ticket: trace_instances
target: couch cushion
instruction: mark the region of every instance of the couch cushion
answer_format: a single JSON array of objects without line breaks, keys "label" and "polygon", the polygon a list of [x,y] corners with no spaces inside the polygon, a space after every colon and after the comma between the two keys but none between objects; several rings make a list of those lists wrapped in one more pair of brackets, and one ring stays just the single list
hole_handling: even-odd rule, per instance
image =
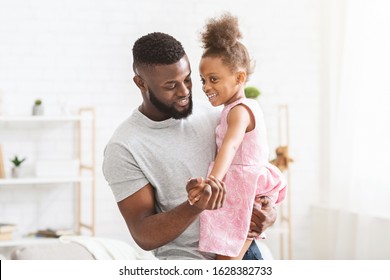
[{"label": "couch cushion", "polygon": [[82,246],[76,243],[65,243],[57,242],[59,243],[42,244],[26,245],[17,247],[12,253],[11,251],[10,259],[13,260],[93,260],[94,258],[92,254],[88,250]]}]

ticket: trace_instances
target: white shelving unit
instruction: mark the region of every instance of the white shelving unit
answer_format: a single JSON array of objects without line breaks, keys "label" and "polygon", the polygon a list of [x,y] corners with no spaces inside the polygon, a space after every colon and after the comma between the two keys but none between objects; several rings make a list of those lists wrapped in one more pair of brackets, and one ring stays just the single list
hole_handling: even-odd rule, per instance
[{"label": "white shelving unit", "polygon": [[283,172],[286,177],[287,181],[287,196],[278,208],[279,211],[276,224],[278,225],[277,232],[279,235],[280,255],[280,259],[293,259],[292,244],[292,202],[291,195],[292,191],[291,180],[291,173],[289,165],[293,160],[289,157],[288,150],[290,144],[289,135],[289,111],[287,105],[278,105],[278,137],[279,147],[285,148],[284,160],[278,168]]},{"label": "white shelving unit", "polygon": [[0,116],[0,120],[3,124],[10,123],[8,124],[23,123],[35,123],[54,122],[52,123],[59,122],[79,121],[88,120],[92,120],[92,117],[84,117],[80,115],[72,116],[73,115],[65,116],[26,116],[22,115],[20,116]]},{"label": "white shelving unit", "polygon": [[[0,178],[0,187],[8,189],[15,188],[16,186],[31,185],[35,188],[46,187],[52,185],[59,185],[74,188],[74,201],[69,202],[75,205],[75,226],[74,231],[79,234],[86,233],[91,235],[95,235],[95,128],[95,112],[94,108],[81,108],[78,115],[66,116],[0,116],[0,130],[2,135],[0,142],[5,137],[7,142],[12,140],[7,137],[7,131],[26,131],[26,139],[31,131],[38,131],[42,130],[49,131],[59,126],[64,123],[71,123],[72,132],[76,135],[74,142],[68,144],[73,147],[76,152],[73,156],[79,163],[79,168],[77,176],[58,176],[36,177],[32,176],[17,178]],[[21,244],[38,242],[48,242],[43,238],[24,238],[15,240],[0,240],[0,247],[5,247],[16,246]],[[86,219],[84,211],[86,207],[90,209],[87,213],[88,218]],[[89,150],[88,158],[85,158],[84,151]],[[16,142],[21,141],[21,139],[11,139]],[[44,139],[44,134],[40,137]],[[68,133],[64,130],[64,134]]]},{"label": "white shelving unit", "polygon": [[42,178],[37,178],[33,177],[29,178],[23,178],[13,179],[15,178],[0,179],[0,186],[2,185],[6,186],[17,185],[39,185],[50,184],[71,183],[92,182],[94,178],[90,177],[85,177],[87,176],[83,177],[70,177]]}]

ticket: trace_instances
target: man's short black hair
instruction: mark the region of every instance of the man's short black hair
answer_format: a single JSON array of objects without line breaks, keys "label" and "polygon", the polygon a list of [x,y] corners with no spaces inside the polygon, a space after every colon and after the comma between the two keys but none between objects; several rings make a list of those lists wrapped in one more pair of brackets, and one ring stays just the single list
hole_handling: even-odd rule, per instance
[{"label": "man's short black hair", "polygon": [[159,32],[155,32],[146,35],[140,38],[134,43],[133,50],[133,68],[143,65],[147,66],[162,65],[167,65],[175,63],[179,61],[185,54],[185,52],[180,42],[173,37],[167,34]]}]

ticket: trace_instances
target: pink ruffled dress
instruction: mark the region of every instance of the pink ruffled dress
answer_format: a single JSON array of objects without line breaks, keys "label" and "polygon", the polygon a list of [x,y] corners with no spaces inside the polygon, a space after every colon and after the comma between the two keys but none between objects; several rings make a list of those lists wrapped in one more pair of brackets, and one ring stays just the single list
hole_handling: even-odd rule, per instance
[{"label": "pink ruffled dress", "polygon": [[[286,190],[286,181],[283,175],[278,168],[268,162],[269,153],[265,124],[262,110],[256,101],[252,99],[242,98],[224,107],[221,116],[220,122],[216,129],[216,141],[219,150],[227,130],[227,119],[229,111],[235,106],[239,104],[243,104],[249,108],[253,114],[256,122],[255,129],[245,134],[243,141],[238,149],[231,165],[224,179],[227,191],[227,196],[226,201],[223,207],[217,210],[204,210],[200,216],[200,233],[199,250],[202,251],[215,253],[221,255],[234,257],[238,255],[247,237],[249,230],[253,206],[256,196],[268,196],[273,200],[274,204],[278,204],[285,198]],[[213,163],[210,164],[209,172],[212,170]]]}]

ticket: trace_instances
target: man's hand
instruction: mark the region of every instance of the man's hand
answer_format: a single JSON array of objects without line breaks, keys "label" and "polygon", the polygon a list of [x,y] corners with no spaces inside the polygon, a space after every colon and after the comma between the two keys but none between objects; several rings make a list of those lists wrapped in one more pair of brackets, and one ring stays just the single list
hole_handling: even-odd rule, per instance
[{"label": "man's hand", "polygon": [[248,238],[253,238],[257,237],[269,227],[275,223],[277,216],[276,210],[271,204],[271,200],[267,197],[257,197],[253,209],[250,227],[250,230],[248,234]]},{"label": "man's hand", "polygon": [[222,207],[226,199],[226,191],[224,182],[221,181],[212,176],[204,180],[203,178],[191,178],[187,184],[186,189],[189,194],[189,201],[191,205],[194,205],[198,208],[202,210],[212,210],[217,209]]},{"label": "man's hand", "polygon": [[188,195],[188,201],[190,205],[194,205],[200,198],[204,188],[206,184],[204,181],[204,180],[201,176],[200,178],[193,179],[195,178],[190,178],[190,180],[188,182],[186,187]]}]

